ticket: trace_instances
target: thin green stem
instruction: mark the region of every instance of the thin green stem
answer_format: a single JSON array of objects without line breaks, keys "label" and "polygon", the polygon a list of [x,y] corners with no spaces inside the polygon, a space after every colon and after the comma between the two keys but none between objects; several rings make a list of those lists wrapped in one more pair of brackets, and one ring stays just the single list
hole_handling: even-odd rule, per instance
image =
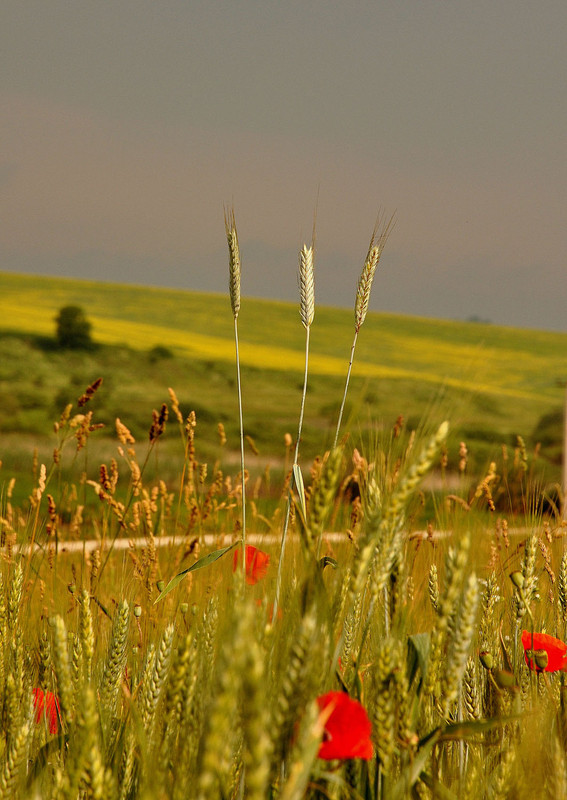
[{"label": "thin green stem", "polygon": [[353,342],[351,347],[351,351],[347,374],[346,379],[344,392],[340,409],[333,446],[333,449],[336,448],[337,444],[347,395],[354,356],[358,334],[358,327],[355,331]]},{"label": "thin green stem", "polygon": [[[290,482],[287,500],[286,511],[284,522],[276,583],[276,587],[272,618],[276,620],[281,588],[283,564],[292,501],[293,483],[295,470],[293,470]],[[303,389],[300,411],[298,430],[298,434],[295,447],[293,467],[298,467],[299,451],[303,422],[308,376],[310,326],[306,326],[305,355],[305,363]]]},{"label": "thin green stem", "polygon": [[294,455],[294,465],[297,465],[299,456],[299,449],[303,424],[305,401],[307,388],[308,374],[309,347],[310,335],[310,327],[306,327],[305,354],[305,360],[304,379],[302,396],[299,421],[298,432]]},{"label": "thin green stem", "polygon": [[237,385],[240,435],[241,484],[242,494],[242,569],[244,578],[246,573],[246,500],[245,477],[244,442],[242,402],[241,381],[239,350],[238,325],[238,318],[235,314],[234,319],[235,345],[237,373]]}]

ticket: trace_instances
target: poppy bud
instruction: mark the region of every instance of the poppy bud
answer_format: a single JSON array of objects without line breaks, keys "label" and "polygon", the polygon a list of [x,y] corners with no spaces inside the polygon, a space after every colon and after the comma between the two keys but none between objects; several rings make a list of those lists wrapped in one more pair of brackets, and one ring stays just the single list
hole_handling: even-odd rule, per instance
[{"label": "poppy bud", "polygon": [[524,587],[525,579],[523,573],[519,571],[513,571],[509,576],[513,583],[518,589],[522,589]]},{"label": "poppy bud", "polygon": [[491,653],[487,651],[482,651],[479,655],[480,660],[483,667],[488,671],[492,670],[494,662],[493,657]]},{"label": "poppy bud", "polygon": [[140,617],[142,613],[142,609],[140,605],[139,604],[135,604],[133,610],[134,615],[137,619],[138,618]]},{"label": "poppy bud", "polygon": [[524,648],[524,653],[527,666],[532,670],[549,672],[562,671],[567,671],[567,644],[560,640],[548,634],[524,630],[522,633],[522,644]]},{"label": "poppy bud", "polygon": [[492,674],[498,687],[502,689],[512,689],[515,685],[515,677],[513,673],[506,670],[494,670]]},{"label": "poppy bud", "polygon": [[544,649],[538,649],[533,651],[533,654],[537,668],[541,670],[545,670],[547,666],[549,661],[549,657],[547,651]]}]

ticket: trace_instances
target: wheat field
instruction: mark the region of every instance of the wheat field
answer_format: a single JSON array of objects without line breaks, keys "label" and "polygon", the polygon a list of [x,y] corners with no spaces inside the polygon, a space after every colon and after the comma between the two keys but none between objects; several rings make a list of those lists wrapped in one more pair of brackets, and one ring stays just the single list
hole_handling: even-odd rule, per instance
[{"label": "wheat field", "polygon": [[[96,460],[97,398],[104,385],[104,375],[59,409],[54,420],[50,458],[33,458],[31,493],[17,500],[17,479],[3,473],[0,503],[0,798],[141,798],[357,798],[391,800],[406,798],[558,798],[567,796],[567,644],[567,559],[559,501],[542,504],[542,484],[533,469],[535,457],[520,436],[470,485],[467,446],[450,441],[450,425],[435,408],[414,428],[401,418],[365,443],[347,436],[337,413],[334,443],[304,463],[301,448],[301,405],[297,435],[286,438],[283,481],[274,487],[269,470],[251,474],[243,448],[239,464],[227,457],[224,427],[219,423],[213,458],[201,458],[197,413],[183,411],[174,388],[167,389],[167,401],[149,411],[146,435],[134,435],[122,418],[114,419],[112,446],[103,462]],[[299,257],[302,298],[297,323],[305,342],[303,400],[309,397],[310,328],[317,325],[307,245]],[[343,403],[349,390],[350,368],[364,349],[369,269],[367,258],[350,328],[355,337],[345,375]],[[181,453],[178,473],[161,475],[159,455],[166,440]],[[246,300],[231,296],[235,337],[246,314]],[[227,216],[231,271],[237,262],[234,214]],[[428,480],[439,486],[422,525]]]}]

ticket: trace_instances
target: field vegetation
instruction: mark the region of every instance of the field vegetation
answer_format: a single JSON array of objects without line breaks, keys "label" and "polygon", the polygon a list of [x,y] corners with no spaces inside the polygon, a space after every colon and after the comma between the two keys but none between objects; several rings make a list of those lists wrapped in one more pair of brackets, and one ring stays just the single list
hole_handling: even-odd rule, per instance
[{"label": "field vegetation", "polygon": [[[309,248],[300,257],[301,313],[291,306],[246,300],[238,317],[244,429],[239,424],[234,348],[236,292],[231,282],[233,320],[226,298],[177,292],[3,276],[1,358],[2,488],[0,494],[0,798],[125,800],[178,798],[402,800],[406,798],[559,798],[567,795],[567,560],[559,495],[545,497],[544,489],[557,478],[557,413],[563,391],[555,382],[566,373],[565,336],[365,313],[372,277],[373,238],[358,286],[355,319],[361,329],[342,428],[336,429],[354,325],[352,313],[312,307]],[[65,305],[85,308],[96,347],[83,352],[62,350],[53,344],[53,317]],[[537,449],[537,426],[549,438]],[[241,461],[238,442],[251,437]],[[295,424],[303,398],[306,417]]]},{"label": "field vegetation", "polygon": [[[233,329],[226,296],[92,282],[3,274],[0,301],[0,428],[3,434],[2,460],[29,492],[29,457],[34,448],[51,448],[46,434],[55,415],[100,375],[105,380],[95,399],[98,419],[107,426],[96,435],[101,443],[113,434],[114,418],[120,417],[138,437],[148,432],[148,411],[167,401],[167,387],[175,388],[184,415],[195,410],[206,458],[215,458],[217,424],[224,424],[228,450],[238,451]],[[563,334],[507,328],[484,324],[422,319],[370,312],[358,344],[344,420],[355,441],[370,444],[377,429],[388,430],[400,415],[414,429],[435,405],[440,415],[451,417],[450,452],[457,453],[460,440],[468,446],[469,472],[476,477],[500,454],[502,444],[513,447],[519,434],[531,451],[540,443],[539,455],[550,483],[559,479],[564,381],[567,371],[567,337]],[[251,437],[261,462],[283,467],[284,435],[291,432],[301,397],[304,341],[296,305],[247,298],[246,313],[239,318],[241,370],[246,434]],[[353,332],[352,311],[318,307],[310,338],[309,382],[301,449],[308,460],[332,443]],[[61,307],[78,306],[85,310],[96,347],[84,353],[57,349],[54,322]],[[456,471],[458,459],[451,459],[448,470]]]}]

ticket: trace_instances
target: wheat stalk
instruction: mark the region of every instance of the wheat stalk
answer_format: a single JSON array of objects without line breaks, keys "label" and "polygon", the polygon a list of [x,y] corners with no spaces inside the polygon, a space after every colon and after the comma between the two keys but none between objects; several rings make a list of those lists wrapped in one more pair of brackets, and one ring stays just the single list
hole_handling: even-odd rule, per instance
[{"label": "wheat stalk", "polygon": [[[315,310],[314,277],[314,249],[315,233],[313,229],[312,245],[308,246],[304,244],[299,254],[299,266],[298,275],[300,294],[300,317],[306,332],[305,345],[305,360],[304,377],[297,436],[294,453],[293,472],[294,478],[297,483],[299,452],[303,423],[308,376],[310,332]],[[283,563],[292,502],[292,482],[290,482],[283,528],[276,582],[275,598],[273,609],[273,619],[276,618],[281,590]],[[298,487],[298,491],[302,492],[302,487]]]},{"label": "wheat stalk", "polygon": [[244,580],[246,572],[246,497],[245,474],[243,418],[242,405],[241,376],[239,351],[238,318],[240,307],[240,293],[241,261],[237,230],[235,221],[234,208],[225,208],[224,215],[225,229],[229,253],[229,292],[234,324],[235,350],[237,375],[237,385],[240,437],[241,480],[242,500],[242,575]]},{"label": "wheat stalk", "polygon": [[9,749],[5,756],[5,759],[0,772],[0,800],[12,800],[15,792],[20,770],[25,758],[30,728],[29,724],[26,720],[21,726],[17,732]]},{"label": "wheat stalk", "polygon": [[374,275],[384,247],[393,227],[395,215],[392,216],[387,224],[383,224],[383,217],[379,215],[373,231],[364,265],[358,281],[355,302],[355,329],[347,372],[344,391],[339,413],[333,447],[337,445],[347,395],[358,336],[361,327],[365,320],[367,314]]}]

